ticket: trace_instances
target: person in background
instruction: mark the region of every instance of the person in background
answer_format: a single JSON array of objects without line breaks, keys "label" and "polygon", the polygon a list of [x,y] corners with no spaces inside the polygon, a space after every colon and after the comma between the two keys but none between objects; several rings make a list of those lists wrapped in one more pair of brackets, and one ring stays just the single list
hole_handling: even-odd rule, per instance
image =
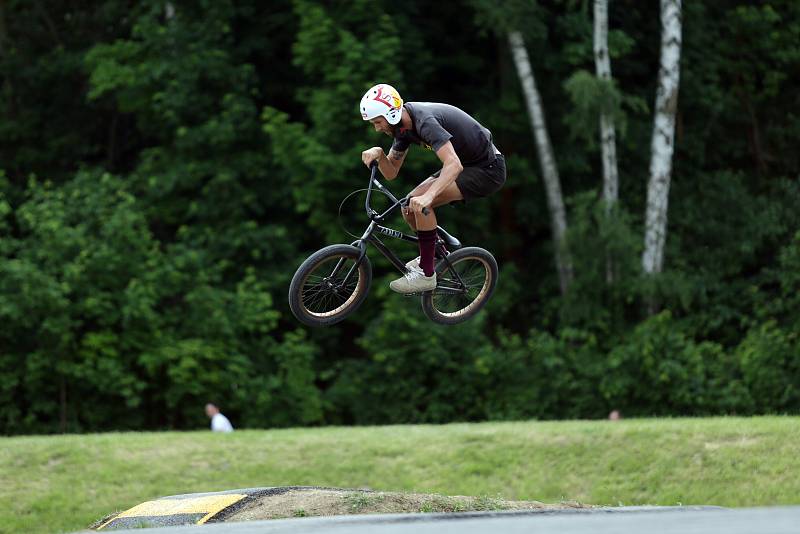
[{"label": "person in background", "polygon": [[233,428],[228,418],[220,412],[219,408],[214,403],[208,403],[205,407],[206,414],[211,420],[211,430],[215,432],[233,432]]}]

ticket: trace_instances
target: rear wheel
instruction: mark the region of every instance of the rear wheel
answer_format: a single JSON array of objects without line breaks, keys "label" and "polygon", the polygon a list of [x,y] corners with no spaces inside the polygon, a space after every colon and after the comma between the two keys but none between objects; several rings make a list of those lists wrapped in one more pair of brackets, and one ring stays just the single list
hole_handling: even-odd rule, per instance
[{"label": "rear wheel", "polygon": [[436,264],[437,288],[422,295],[422,307],[426,316],[436,323],[448,325],[458,324],[469,319],[479,312],[492,296],[498,279],[498,268],[495,258],[486,250],[476,247],[467,247],[456,250]]},{"label": "rear wheel", "polygon": [[[289,303],[291,311],[300,322],[309,326],[328,326],[341,321],[358,309],[368,294],[372,276],[371,265],[368,258],[364,257],[356,270],[355,265],[360,253],[359,249],[350,245],[339,244],[326,247],[313,254],[302,263],[293,277],[289,291]],[[351,273],[346,284],[343,280]]]}]

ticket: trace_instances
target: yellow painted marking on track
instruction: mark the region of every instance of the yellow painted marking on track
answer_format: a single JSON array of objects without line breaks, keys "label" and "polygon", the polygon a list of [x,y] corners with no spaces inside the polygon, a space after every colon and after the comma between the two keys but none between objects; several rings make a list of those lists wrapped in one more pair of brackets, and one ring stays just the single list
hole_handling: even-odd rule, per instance
[{"label": "yellow painted marking on track", "polygon": [[202,524],[224,509],[247,497],[245,494],[223,494],[181,499],[161,499],[140,504],[116,516],[111,520],[99,527],[98,531],[117,518],[165,516],[181,514],[197,514],[201,513],[207,514],[196,523]]}]

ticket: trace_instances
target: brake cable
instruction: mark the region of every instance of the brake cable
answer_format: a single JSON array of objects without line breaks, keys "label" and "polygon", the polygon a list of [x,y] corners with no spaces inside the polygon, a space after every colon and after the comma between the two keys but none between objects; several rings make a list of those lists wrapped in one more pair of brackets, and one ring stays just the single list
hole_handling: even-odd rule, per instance
[{"label": "brake cable", "polygon": [[[344,204],[349,198],[358,193],[368,191],[368,188],[362,188],[352,192],[343,199],[340,204],[338,211],[337,219],[341,228],[345,233],[354,238],[358,239],[362,236],[353,234],[346,229],[342,220],[342,208]],[[381,189],[377,189],[378,193],[379,192],[388,198],[390,198],[386,192]],[[373,188],[373,192],[377,191]]]}]

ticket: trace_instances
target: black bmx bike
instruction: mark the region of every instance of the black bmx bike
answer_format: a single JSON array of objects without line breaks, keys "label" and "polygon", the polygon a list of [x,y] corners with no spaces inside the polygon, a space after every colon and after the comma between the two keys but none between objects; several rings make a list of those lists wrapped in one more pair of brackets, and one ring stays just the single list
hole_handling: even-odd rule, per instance
[{"label": "black bmx bike", "polygon": [[[327,246],[312,254],[299,266],[292,279],[288,295],[290,308],[297,319],[303,324],[316,327],[336,324],[355,312],[367,297],[372,279],[372,266],[367,254],[367,245],[372,244],[404,275],[409,269],[381,240],[377,234],[416,243],[419,238],[382,225],[386,217],[398,208],[408,205],[409,197],[397,199],[376,177],[377,165],[373,162],[366,194],[365,210],[370,221],[362,236],[351,244],[338,244]],[[436,289],[420,293],[423,312],[431,320],[439,324],[450,325],[461,323],[476,315],[493,295],[498,279],[498,267],[493,254],[479,247],[462,247],[460,241],[439,226],[435,253],[437,284]],[[370,204],[374,189],[391,199],[392,205],[382,213],[376,212]],[[349,195],[365,191],[361,189]]]}]

